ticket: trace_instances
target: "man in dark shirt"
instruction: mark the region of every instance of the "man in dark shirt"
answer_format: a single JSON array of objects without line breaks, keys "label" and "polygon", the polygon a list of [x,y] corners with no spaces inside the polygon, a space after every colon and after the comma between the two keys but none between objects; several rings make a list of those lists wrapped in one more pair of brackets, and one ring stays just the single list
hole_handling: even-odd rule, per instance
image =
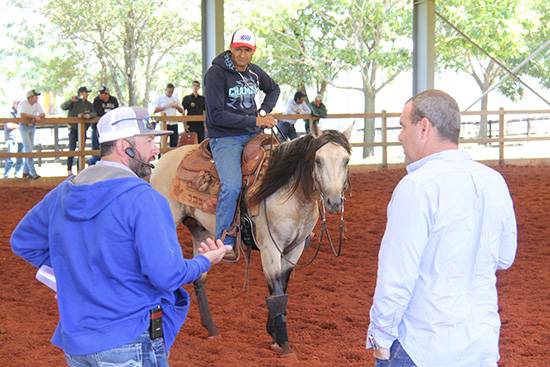
[{"label": "man in dark shirt", "polygon": [[[102,86],[98,93],[93,102],[94,111],[96,112],[98,117],[104,116],[107,112],[119,107],[119,103],[116,97],[110,95],[109,90],[106,86]],[[99,144],[97,128],[97,124],[92,124],[92,147],[95,151],[99,149]],[[88,165],[93,165],[101,158],[98,156],[92,156],[88,161]]]},{"label": "man in dark shirt", "polygon": [[[205,110],[205,98],[198,93],[200,86],[200,82],[195,80],[192,84],[192,93],[184,97],[182,101],[182,105],[185,110],[187,115],[202,115]],[[205,136],[204,127],[204,121],[188,121],[187,124],[189,131],[197,133],[199,143],[203,140]]]}]

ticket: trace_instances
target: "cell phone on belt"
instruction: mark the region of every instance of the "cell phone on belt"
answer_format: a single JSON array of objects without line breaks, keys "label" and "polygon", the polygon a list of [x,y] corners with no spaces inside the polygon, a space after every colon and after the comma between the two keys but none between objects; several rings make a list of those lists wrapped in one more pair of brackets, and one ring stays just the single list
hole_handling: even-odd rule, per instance
[{"label": "cell phone on belt", "polygon": [[162,310],[160,306],[157,306],[151,310],[150,313],[150,324],[149,331],[150,337],[152,340],[163,337],[162,318]]}]

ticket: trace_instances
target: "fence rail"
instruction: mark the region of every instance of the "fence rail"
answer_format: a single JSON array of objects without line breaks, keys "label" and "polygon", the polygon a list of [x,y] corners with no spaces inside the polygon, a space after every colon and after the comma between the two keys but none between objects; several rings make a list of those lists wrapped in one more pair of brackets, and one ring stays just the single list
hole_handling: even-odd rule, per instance
[{"label": "fence rail", "polygon": [[[40,128],[55,128],[61,125],[78,124],[79,129],[78,144],[76,151],[60,150],[58,133],[54,134],[54,150],[28,153],[16,153],[0,152],[0,159],[15,157],[49,158],[72,157],[78,157],[78,170],[84,169],[86,156],[99,155],[99,151],[86,149],[85,142],[85,125],[89,123],[97,123],[98,118],[87,120],[75,117],[46,117],[36,126]],[[505,116],[513,115],[547,114],[550,121],[550,109],[524,110],[507,110],[500,108],[499,110],[479,111],[470,111],[462,112],[462,116],[498,115],[498,136],[482,138],[461,138],[460,144],[485,144],[498,143],[499,153],[499,164],[505,164],[505,143],[516,142],[550,141],[550,136],[529,136],[530,122],[527,118],[527,137],[512,137],[506,135],[506,125]],[[396,127],[388,127],[388,119],[399,117],[400,113],[383,111],[379,113],[358,113],[330,114],[322,119],[349,119],[353,118],[368,119],[380,119],[380,141],[351,143],[352,147],[382,147],[382,167],[388,167],[388,147],[400,146],[399,141],[388,141],[388,131],[396,129]],[[166,129],[167,122],[203,121],[205,116],[171,116],[157,115],[151,117],[160,123],[161,129]],[[315,117],[306,115],[288,115],[277,113],[272,115],[277,119],[306,119]],[[20,118],[0,118],[0,125],[9,122],[28,123],[28,119]],[[165,152],[171,149],[168,145],[166,136],[161,136],[160,151]],[[465,122],[464,125],[473,123]]]}]

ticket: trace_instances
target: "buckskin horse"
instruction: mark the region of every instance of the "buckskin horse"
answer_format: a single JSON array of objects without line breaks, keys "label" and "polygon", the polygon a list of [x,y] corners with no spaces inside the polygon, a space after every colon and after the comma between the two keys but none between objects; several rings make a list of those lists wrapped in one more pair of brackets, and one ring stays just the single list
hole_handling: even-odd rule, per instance
[{"label": "buckskin horse", "polygon": [[[293,352],[289,345],[286,322],[288,295],[286,294],[289,278],[304,249],[305,240],[312,232],[320,216],[318,203],[320,199],[328,212],[337,212],[342,209],[345,191],[349,180],[348,164],[351,153],[351,146],[349,140],[353,125],[343,133],[333,130],[328,130],[321,132],[317,129],[313,133],[274,147],[263,182],[255,193],[253,199],[259,206],[259,214],[254,218],[255,230],[255,239],[260,253],[263,271],[268,284],[269,294],[266,300],[268,310],[267,329],[272,338],[272,348],[283,354],[289,354]],[[195,255],[199,242],[215,233],[215,215],[203,211],[178,202],[170,198],[171,185],[179,164],[196,146],[187,145],[168,152],[162,156],[151,177],[151,185],[167,198],[176,224],[182,222],[191,232]],[[200,311],[202,325],[208,330],[209,336],[218,335],[218,331],[211,317],[205,290],[204,280],[198,280],[194,284]]]}]

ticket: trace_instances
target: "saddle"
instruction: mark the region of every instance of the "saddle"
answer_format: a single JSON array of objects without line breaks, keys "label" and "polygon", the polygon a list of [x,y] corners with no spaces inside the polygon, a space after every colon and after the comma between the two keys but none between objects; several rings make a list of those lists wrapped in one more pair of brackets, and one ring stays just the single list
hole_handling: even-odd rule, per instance
[{"label": "saddle", "polygon": [[[170,195],[172,199],[211,214],[215,214],[218,195],[220,188],[220,181],[208,143],[208,138],[202,142],[185,157],[181,160],[172,184]],[[253,138],[244,148],[242,156],[242,172],[243,188],[240,201],[246,203],[251,196],[256,192],[264,178],[272,148],[278,143],[274,137],[262,133]],[[257,216],[259,212],[259,206],[247,207],[249,216]]]}]

